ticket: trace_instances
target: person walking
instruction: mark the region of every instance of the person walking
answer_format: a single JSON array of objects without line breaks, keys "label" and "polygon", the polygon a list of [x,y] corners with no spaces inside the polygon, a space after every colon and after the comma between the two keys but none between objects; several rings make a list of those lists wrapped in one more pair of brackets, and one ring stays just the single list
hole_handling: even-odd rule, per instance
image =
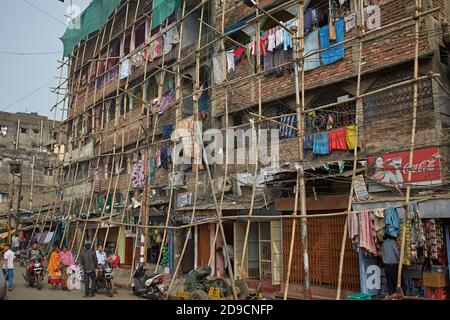
[{"label": "person walking", "polygon": [[7,244],[3,247],[5,247],[5,251],[3,256],[4,260],[3,267],[3,272],[7,278],[8,280],[8,290],[11,291],[13,287],[14,264],[14,253],[10,248],[10,246],[11,245]]},{"label": "person walking", "polygon": [[[96,283],[96,273],[95,273],[98,262],[97,257],[95,251],[90,248],[90,244],[86,244],[85,249],[82,253],[80,257],[80,263],[82,266],[84,274],[84,279],[85,293],[84,298],[87,298],[95,296],[94,292]],[[91,281],[91,286],[89,285]]]}]

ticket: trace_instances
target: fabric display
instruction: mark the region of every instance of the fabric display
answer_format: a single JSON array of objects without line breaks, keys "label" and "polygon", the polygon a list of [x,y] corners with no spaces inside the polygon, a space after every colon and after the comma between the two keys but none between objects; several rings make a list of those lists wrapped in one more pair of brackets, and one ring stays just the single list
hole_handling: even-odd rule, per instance
[{"label": "fabric display", "polygon": [[144,165],[141,159],[133,166],[132,179],[131,184],[133,188],[142,188],[144,184]]},{"label": "fabric display", "polygon": [[411,262],[419,262],[419,258],[418,251],[419,248],[423,248],[425,243],[425,237],[423,225],[419,217],[418,206],[416,202],[411,202],[408,207],[408,218],[410,219],[411,227]]},{"label": "fabric display", "polygon": [[424,221],[425,244],[424,245],[424,256],[442,265],[445,265],[446,257],[444,247],[443,228],[442,223],[433,219],[428,219]]},{"label": "fabric display", "polygon": [[376,235],[378,242],[382,242],[384,238],[385,232],[385,219],[384,210],[382,209],[375,209],[373,212],[373,216],[374,224]]},{"label": "fabric display", "polygon": [[376,236],[375,227],[373,222],[368,211],[360,212],[359,238],[360,236],[360,247],[364,249],[368,252],[375,254],[376,252]]}]

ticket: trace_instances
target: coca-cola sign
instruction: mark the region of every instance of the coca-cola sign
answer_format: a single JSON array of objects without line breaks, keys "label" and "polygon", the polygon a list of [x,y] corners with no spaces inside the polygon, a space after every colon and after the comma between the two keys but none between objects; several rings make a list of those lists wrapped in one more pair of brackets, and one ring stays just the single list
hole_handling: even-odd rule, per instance
[{"label": "coca-cola sign", "polygon": [[409,167],[409,151],[397,152],[368,157],[368,166],[369,164],[368,176],[381,183],[395,187],[400,187],[408,182],[408,172],[411,171],[411,183],[418,185],[428,185],[441,183],[441,168],[440,157],[438,148],[427,148],[423,149],[414,150],[412,165]]}]

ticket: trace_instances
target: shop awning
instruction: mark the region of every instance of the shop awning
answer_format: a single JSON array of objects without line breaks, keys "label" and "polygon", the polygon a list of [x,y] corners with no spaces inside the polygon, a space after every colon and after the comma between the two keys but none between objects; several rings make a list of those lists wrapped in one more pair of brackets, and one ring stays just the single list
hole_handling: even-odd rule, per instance
[{"label": "shop awning", "polygon": [[[424,219],[431,218],[439,219],[446,218],[450,218],[450,197],[448,198],[440,198],[423,200],[412,198],[411,202],[412,201],[417,201],[419,208],[419,214],[420,218]],[[399,214],[403,214],[403,208],[398,208],[399,207],[405,205],[405,199],[392,199],[387,201],[379,200],[356,203],[353,203],[352,207],[354,211],[370,210],[392,206],[396,207],[399,212]]]}]

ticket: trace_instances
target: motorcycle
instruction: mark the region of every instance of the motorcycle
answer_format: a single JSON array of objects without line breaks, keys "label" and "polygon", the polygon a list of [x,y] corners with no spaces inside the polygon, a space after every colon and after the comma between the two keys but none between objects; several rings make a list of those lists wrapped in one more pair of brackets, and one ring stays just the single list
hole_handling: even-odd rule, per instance
[{"label": "motorcycle", "polygon": [[24,273],[24,277],[29,286],[32,287],[35,285],[38,290],[42,290],[42,283],[44,276],[43,266],[43,262],[39,259],[35,259],[31,261],[30,261],[28,265],[28,275]]},{"label": "motorcycle", "polygon": [[105,290],[106,294],[108,297],[112,297],[114,293],[113,282],[112,283],[113,275],[113,269],[110,263],[106,262],[105,264],[100,265],[99,271],[97,272],[95,290],[96,292],[100,290]]},{"label": "motorcycle", "polygon": [[137,296],[148,298],[152,300],[162,300],[165,296],[166,290],[167,292],[167,287],[164,283],[164,279],[162,274],[158,274],[150,276],[146,275],[146,271],[145,264],[141,262],[137,265],[136,269],[133,273],[132,278],[132,283],[131,285],[133,294]]}]

